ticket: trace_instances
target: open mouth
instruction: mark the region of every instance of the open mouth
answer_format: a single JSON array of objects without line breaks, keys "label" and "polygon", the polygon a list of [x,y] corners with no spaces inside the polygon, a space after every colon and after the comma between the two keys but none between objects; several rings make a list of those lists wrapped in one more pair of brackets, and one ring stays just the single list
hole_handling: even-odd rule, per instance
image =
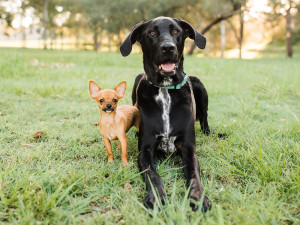
[{"label": "open mouth", "polygon": [[110,109],[104,108],[103,111],[107,113],[110,113],[114,111],[114,109]]},{"label": "open mouth", "polygon": [[170,60],[166,60],[165,62],[159,65],[154,64],[155,67],[158,73],[159,72],[161,74],[171,75],[175,74],[177,67],[177,63],[175,63]]}]

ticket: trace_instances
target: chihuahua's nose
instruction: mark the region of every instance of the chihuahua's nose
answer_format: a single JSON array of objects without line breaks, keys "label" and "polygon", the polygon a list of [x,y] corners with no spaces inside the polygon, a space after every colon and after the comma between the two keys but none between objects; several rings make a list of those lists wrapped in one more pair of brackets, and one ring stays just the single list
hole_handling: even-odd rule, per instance
[{"label": "chihuahua's nose", "polygon": [[111,109],[112,105],[111,104],[107,104],[106,107],[109,109]]}]

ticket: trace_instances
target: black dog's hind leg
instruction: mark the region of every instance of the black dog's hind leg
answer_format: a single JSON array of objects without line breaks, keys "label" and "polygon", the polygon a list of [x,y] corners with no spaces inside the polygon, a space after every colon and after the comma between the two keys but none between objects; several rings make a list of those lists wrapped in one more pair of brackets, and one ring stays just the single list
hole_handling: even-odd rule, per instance
[{"label": "black dog's hind leg", "polygon": [[[164,206],[164,201],[165,195],[164,186],[161,178],[158,174],[155,169],[154,162],[154,149],[157,148],[157,140],[153,139],[151,140],[146,140],[145,139],[146,143],[142,144],[140,153],[138,159],[139,167],[141,172],[143,172],[143,176],[146,183],[147,195],[146,195],[144,203],[146,207],[153,209],[155,201],[156,201],[155,196],[153,192],[153,188],[155,190],[157,195]],[[141,138],[141,135],[138,137]]]},{"label": "black dog's hind leg", "polygon": [[207,119],[208,101],[208,95],[206,90],[204,86],[200,80],[197,77],[191,76],[189,78],[192,84],[196,105],[196,119],[199,120],[201,128],[201,129],[204,133],[208,135],[210,132],[210,130]]},{"label": "black dog's hind leg", "polygon": [[[198,159],[195,152],[195,145],[191,143],[185,143],[180,141],[176,143],[176,147],[178,151],[181,158],[182,158],[183,168],[184,175],[186,179],[186,183],[187,187],[191,187],[190,188],[189,198],[194,200],[198,203],[200,201],[203,194],[203,190],[200,179],[200,171]],[[203,198],[202,211],[205,212],[211,209],[211,204],[206,195],[204,195]],[[193,211],[199,210],[198,209],[198,205],[192,201],[191,200],[190,205],[191,206]]]},{"label": "black dog's hind leg", "polygon": [[132,92],[132,104],[135,105],[136,101],[136,90],[138,85],[140,81],[143,76],[143,74],[140,74],[136,77]]}]

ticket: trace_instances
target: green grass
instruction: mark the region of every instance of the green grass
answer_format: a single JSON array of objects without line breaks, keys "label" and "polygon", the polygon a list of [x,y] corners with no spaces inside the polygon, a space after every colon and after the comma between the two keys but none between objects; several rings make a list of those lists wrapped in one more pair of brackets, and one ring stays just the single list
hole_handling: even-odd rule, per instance
[{"label": "green grass", "polygon": [[[200,132],[199,123],[196,124],[197,152],[201,169],[202,183],[206,192],[213,204],[212,210],[204,215],[200,210],[192,213],[187,198],[187,192],[179,158],[173,155],[164,165],[162,158],[156,162],[165,186],[167,197],[167,204],[161,209],[147,210],[141,205],[146,192],[144,183],[138,169],[137,162],[138,151],[134,128],[128,134],[129,149],[128,153],[129,167],[122,166],[120,151],[114,151],[115,160],[113,164],[107,163],[107,154],[97,127],[92,124],[98,121],[100,114],[94,100],[89,97],[88,88],[88,79],[96,80],[102,88],[112,88],[122,80],[127,80],[128,86],[125,97],[120,104],[131,104],[130,97],[135,75],[143,71],[141,54],[134,54],[124,58],[115,53],[97,53],[80,51],[53,51],[10,49],[0,49],[0,223],[19,224],[217,224],[300,224],[299,146],[300,128],[300,66],[299,59],[274,58],[264,58],[257,60],[246,60],[185,57],[186,74],[198,76],[204,83],[209,94],[209,123],[213,131],[229,134],[227,141],[220,139],[213,135],[205,136]],[[39,131],[45,132],[41,139],[35,140],[32,136]],[[112,147],[117,148],[117,142]]]},{"label": "green grass", "polygon": [[[286,57],[286,47],[283,43],[283,45],[269,43],[266,47],[266,48],[260,51],[253,49],[254,52],[258,52],[258,57],[278,58],[282,58]],[[300,58],[300,42],[298,45],[294,45],[293,48],[293,57],[296,58]]]}]

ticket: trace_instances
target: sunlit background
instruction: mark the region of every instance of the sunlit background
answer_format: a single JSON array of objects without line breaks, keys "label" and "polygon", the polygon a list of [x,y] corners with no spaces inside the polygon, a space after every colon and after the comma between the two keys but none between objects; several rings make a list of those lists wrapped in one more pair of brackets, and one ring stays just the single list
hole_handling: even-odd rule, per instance
[{"label": "sunlit background", "polygon": [[[113,1],[103,0],[76,0],[72,1],[60,0],[0,0],[0,47],[11,47],[57,49],[80,49],[100,51],[118,51],[118,47],[135,24],[161,15],[185,19],[206,36],[208,40],[207,47],[203,53],[193,47],[193,42],[187,42],[185,50],[187,54],[195,54],[216,57],[225,57],[234,58],[239,57],[248,59],[260,57],[262,52],[268,52],[272,55],[280,52],[292,58],[294,49],[298,49],[300,41],[300,18],[299,14],[300,0],[214,0],[210,1],[200,0],[171,0],[159,0],[155,1],[137,0],[118,0]],[[134,51],[140,51],[139,47],[135,47]]]}]

